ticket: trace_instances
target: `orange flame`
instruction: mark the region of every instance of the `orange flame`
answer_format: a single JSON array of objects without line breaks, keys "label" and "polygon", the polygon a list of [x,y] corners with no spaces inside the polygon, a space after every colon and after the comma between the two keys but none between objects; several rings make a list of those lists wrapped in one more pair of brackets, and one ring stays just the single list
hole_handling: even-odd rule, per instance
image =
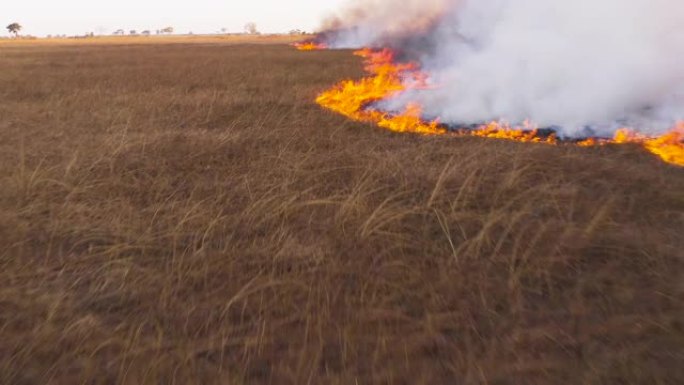
[{"label": "orange flame", "polygon": [[460,135],[468,135],[480,137],[511,140],[520,142],[535,143],[557,144],[558,142],[557,138],[555,134],[544,136],[540,135],[538,129],[527,123],[521,128],[517,127],[513,127],[507,124],[498,122],[491,122],[472,130],[459,131]]},{"label": "orange flame", "polygon": [[[354,53],[365,59],[366,69],[372,76],[356,81],[346,80],[319,95],[315,102],[322,106],[357,121],[372,123],[395,132],[406,132],[430,135],[449,134],[453,135],[503,139],[521,142],[540,143],[555,145],[560,143],[555,134],[542,135],[538,129],[527,122],[521,127],[512,126],[502,122],[490,122],[474,129],[449,131],[439,124],[439,120],[425,121],[422,117],[422,106],[410,103],[402,113],[395,114],[370,108],[374,102],[388,100],[409,89],[426,88],[427,75],[418,70],[418,66],[412,63],[396,63],[393,51],[387,49],[378,51],[364,49]],[[588,147],[612,144],[635,143],[669,163],[684,167],[684,122],[680,122],[671,132],[659,137],[646,137],[628,129],[619,129],[613,139],[590,138],[575,144],[584,147]]]},{"label": "orange flame", "polygon": [[316,101],[320,105],[357,121],[374,123],[381,127],[397,132],[409,132],[425,134],[445,134],[446,130],[439,127],[438,121],[426,122],[421,119],[422,108],[417,105],[409,105],[403,113],[395,115],[385,112],[366,108],[372,103],[390,98],[407,89],[403,79],[413,76],[419,79],[420,75],[414,64],[395,64],[394,59],[394,54],[391,50],[373,51],[365,49],[355,52],[355,55],[363,57],[366,61],[366,68],[373,76],[356,81],[346,80],[320,95]]},{"label": "orange flame", "polygon": [[678,124],[671,132],[659,137],[646,139],[643,143],[644,147],[649,151],[658,156],[665,161],[669,163],[681,166],[684,166],[684,121]]},{"label": "orange flame", "polygon": [[298,50],[302,51],[306,51],[323,50],[328,48],[325,44],[319,43],[317,43],[313,41],[308,41],[304,42],[301,42],[295,43],[292,45],[298,49]]},{"label": "orange flame", "polygon": [[670,132],[658,137],[649,137],[638,133],[628,128],[623,128],[617,131],[612,139],[602,139],[590,138],[576,144],[585,147],[598,146],[610,144],[636,144],[640,145],[650,152],[658,156],[664,161],[675,165],[684,166],[684,121],[677,124]]}]

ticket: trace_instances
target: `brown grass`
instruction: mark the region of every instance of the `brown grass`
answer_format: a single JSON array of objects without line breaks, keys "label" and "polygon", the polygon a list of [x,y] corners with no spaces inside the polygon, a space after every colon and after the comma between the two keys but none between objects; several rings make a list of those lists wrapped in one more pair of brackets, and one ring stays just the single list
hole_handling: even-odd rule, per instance
[{"label": "brown grass", "polygon": [[233,34],[235,35],[152,35],[148,36],[140,35],[110,36],[76,37],[30,38],[0,38],[0,47],[27,47],[71,45],[83,46],[94,45],[136,45],[189,44],[261,44],[286,44],[301,41],[307,36],[297,35],[269,34],[255,36],[251,35]]},{"label": "brown grass", "polygon": [[342,78],[362,75],[360,61],[347,52],[299,52],[282,45],[224,45],[218,44],[33,46],[0,46],[0,382],[10,384],[676,384],[684,382],[683,345],[684,170],[664,164],[635,147],[579,148],[524,144],[472,138],[436,138],[394,134],[346,120],[311,103],[317,93]]}]

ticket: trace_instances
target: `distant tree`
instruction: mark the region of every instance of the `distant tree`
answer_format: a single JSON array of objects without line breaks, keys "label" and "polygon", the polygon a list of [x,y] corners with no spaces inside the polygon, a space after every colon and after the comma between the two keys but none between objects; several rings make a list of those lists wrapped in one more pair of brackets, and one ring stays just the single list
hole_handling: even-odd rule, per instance
[{"label": "distant tree", "polygon": [[223,27],[225,28],[221,28],[221,33],[226,34],[227,32],[227,28]]},{"label": "distant tree", "polygon": [[123,29],[119,29],[117,30],[112,34],[117,35],[124,35],[125,33]]},{"label": "distant tree", "polygon": [[22,27],[19,23],[15,22],[10,24],[5,28],[9,31],[9,32],[15,35],[16,38],[19,34],[19,31],[21,31]]},{"label": "distant tree", "polygon": [[135,30],[130,30],[129,33],[131,35],[137,35],[137,31]]},{"label": "distant tree", "polygon": [[168,27],[166,27],[160,30],[161,33],[166,34],[172,34],[174,32],[174,28],[170,26]]},{"label": "distant tree", "polygon": [[256,35],[259,34],[256,23],[252,22],[250,22],[244,25],[244,31],[248,34],[252,35]]},{"label": "distant tree", "polygon": [[151,31],[149,30],[143,30],[141,34],[145,36],[147,36],[151,35]]}]

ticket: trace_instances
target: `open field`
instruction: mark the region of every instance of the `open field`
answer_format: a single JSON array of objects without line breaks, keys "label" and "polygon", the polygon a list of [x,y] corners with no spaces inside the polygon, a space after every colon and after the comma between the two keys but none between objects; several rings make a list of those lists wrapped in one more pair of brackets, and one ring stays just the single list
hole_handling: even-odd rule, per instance
[{"label": "open field", "polygon": [[234,35],[154,35],[146,36],[142,35],[126,36],[105,36],[83,37],[63,37],[31,39],[0,38],[0,47],[19,47],[23,48],[45,46],[63,46],[116,45],[142,45],[186,44],[287,44],[303,40],[301,35],[297,36],[285,35],[273,35],[267,34],[258,36],[233,34]]},{"label": "open field", "polygon": [[0,46],[0,382],[6,384],[674,384],[684,383],[684,169],[668,165],[634,146],[592,148],[560,147],[471,138],[426,137],[394,134],[329,113],[313,103],[316,94],[343,78],[363,76],[360,59],[347,52],[299,52],[283,44],[221,44],[42,45],[31,43]]}]

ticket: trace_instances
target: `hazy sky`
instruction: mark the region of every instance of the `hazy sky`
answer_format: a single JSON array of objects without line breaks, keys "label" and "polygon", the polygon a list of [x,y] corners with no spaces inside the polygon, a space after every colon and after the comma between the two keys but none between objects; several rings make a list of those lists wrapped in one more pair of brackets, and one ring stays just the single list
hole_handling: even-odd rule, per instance
[{"label": "hazy sky", "polygon": [[337,9],[345,0],[175,0],[170,1],[158,0],[112,0],[108,1],[86,0],[0,0],[0,22],[2,29],[0,35],[8,33],[4,27],[12,22],[19,22],[24,28],[22,33],[41,36],[49,34],[82,34],[87,32],[108,33],[120,28],[127,30],[134,29],[140,31],[147,29],[154,31],[165,26],[174,26],[177,33],[209,33],[216,32],[223,28],[233,32],[241,32],[246,22],[255,22],[261,32],[286,32],[292,29],[301,29],[312,31],[318,27],[322,18]]}]

